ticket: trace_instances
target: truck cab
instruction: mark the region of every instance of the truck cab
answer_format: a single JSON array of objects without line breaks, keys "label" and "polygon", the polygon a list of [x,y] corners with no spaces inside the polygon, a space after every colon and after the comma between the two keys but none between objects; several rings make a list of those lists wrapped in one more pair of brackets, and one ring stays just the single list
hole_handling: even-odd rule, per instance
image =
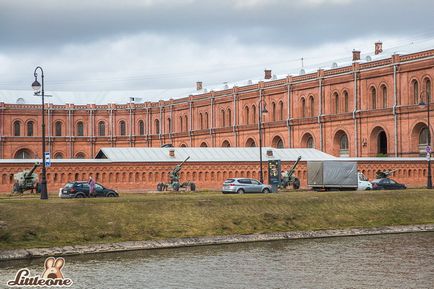
[{"label": "truck cab", "polygon": [[371,182],[369,182],[367,178],[363,173],[359,172],[358,173],[358,186],[357,190],[370,190],[372,189],[372,185]]}]

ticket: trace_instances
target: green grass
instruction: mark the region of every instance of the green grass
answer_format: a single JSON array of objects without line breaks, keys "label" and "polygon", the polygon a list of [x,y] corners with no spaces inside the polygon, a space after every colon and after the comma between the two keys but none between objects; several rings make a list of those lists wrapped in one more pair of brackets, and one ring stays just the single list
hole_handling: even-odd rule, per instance
[{"label": "green grass", "polygon": [[121,198],[63,200],[54,195],[47,201],[42,201],[33,196],[17,197],[0,196],[0,249],[64,246],[66,245],[134,240],[144,240],[183,237],[262,233],[284,231],[332,229],[358,227],[375,227],[391,225],[425,224],[434,223],[434,191],[422,190],[405,190],[399,191],[336,192],[313,192],[301,191],[265,195],[261,194],[249,195],[225,195],[215,192],[148,194],[121,194]]}]

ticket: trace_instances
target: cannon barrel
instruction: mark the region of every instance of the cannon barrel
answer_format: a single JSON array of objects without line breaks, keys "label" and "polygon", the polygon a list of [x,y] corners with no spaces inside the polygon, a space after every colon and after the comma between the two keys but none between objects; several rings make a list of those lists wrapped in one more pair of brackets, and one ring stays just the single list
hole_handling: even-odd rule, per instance
[{"label": "cannon barrel", "polygon": [[288,175],[291,176],[292,176],[295,170],[295,169],[302,157],[300,155],[298,158],[291,168],[288,172]]},{"label": "cannon barrel", "polygon": [[31,178],[33,173],[36,169],[38,167],[39,163],[35,163],[31,170],[27,173],[25,174],[25,178]]},{"label": "cannon barrel", "polygon": [[178,166],[182,167],[182,166],[190,157],[189,155],[183,162],[178,165]]}]

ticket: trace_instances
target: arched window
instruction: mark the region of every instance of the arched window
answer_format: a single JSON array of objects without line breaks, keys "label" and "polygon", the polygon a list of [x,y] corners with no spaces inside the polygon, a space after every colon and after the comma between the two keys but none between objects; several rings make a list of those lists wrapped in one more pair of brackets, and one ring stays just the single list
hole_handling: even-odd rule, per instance
[{"label": "arched window", "polygon": [[425,78],[424,83],[425,85],[424,86],[426,94],[426,98],[431,102],[431,82],[429,78]]},{"label": "arched window", "polygon": [[61,121],[56,121],[55,124],[55,136],[62,136],[62,125]]},{"label": "arched window", "polygon": [[335,92],[334,95],[333,99],[334,103],[334,113],[337,114],[339,113],[339,97],[338,93]]},{"label": "arched window", "polygon": [[272,121],[276,121],[276,103],[274,102],[272,102]]},{"label": "arched window", "polygon": [[228,140],[224,140],[226,141],[223,141],[222,146],[223,147],[230,147],[230,144]]},{"label": "arched window", "polygon": [[28,123],[27,121],[27,136],[33,136],[34,132],[33,130],[34,126],[34,122],[33,121],[29,121]]},{"label": "arched window", "polygon": [[85,154],[81,152],[80,152],[76,154],[75,158],[78,159],[84,159],[85,158]]},{"label": "arched window", "polygon": [[54,159],[63,159],[64,157],[62,153],[60,152],[59,152],[54,155]]},{"label": "arched window", "polygon": [[248,126],[250,118],[249,108],[247,105],[244,110],[245,111],[244,115],[245,113],[245,124],[247,124]]},{"label": "arched window", "polygon": [[200,146],[201,147],[208,147],[207,143],[206,142],[202,142]]},{"label": "arched window", "polygon": [[205,112],[205,126],[208,130],[209,126],[209,121],[208,112]]},{"label": "arched window", "polygon": [[376,109],[377,108],[376,103],[377,105],[377,97],[376,90],[373,86],[371,89],[371,107],[372,109]]},{"label": "arched window", "polygon": [[21,150],[17,151],[14,157],[14,159],[28,159],[32,158],[32,154],[33,155],[31,151],[27,149],[19,149]]},{"label": "arched window", "polygon": [[21,125],[20,121],[15,121],[13,125],[14,129],[14,136],[20,136],[21,134]]},{"label": "arched window", "polygon": [[310,105],[310,116],[313,117],[315,116],[315,108],[314,103],[315,105],[314,101],[314,97],[312,96],[311,95],[309,99]]},{"label": "arched window", "polygon": [[279,136],[275,136],[272,141],[272,147],[277,148],[284,148],[284,144],[282,138]]},{"label": "arched window", "polygon": [[381,89],[382,91],[382,96],[383,108],[387,108],[388,107],[388,103],[387,88],[384,84]]},{"label": "arched window", "polygon": [[301,101],[301,114],[302,118],[305,118],[306,116],[306,102],[305,98],[302,98]]},{"label": "arched window", "polygon": [[346,134],[342,134],[342,136],[340,138],[340,156],[349,156],[349,153],[348,138]]},{"label": "arched window", "polygon": [[306,144],[307,148],[314,148],[314,141],[312,136],[311,136],[309,137],[308,138]]},{"label": "arched window", "polygon": [[251,138],[249,138],[246,142],[246,147],[256,147],[255,141]]},{"label": "arched window", "polygon": [[257,115],[257,110],[255,105],[253,105],[252,108],[252,119],[251,123],[255,124],[256,123],[258,122]]},{"label": "arched window", "polygon": [[426,154],[425,150],[427,145],[428,145],[429,136],[429,132],[427,127],[423,127],[425,128],[422,128],[419,134],[419,151],[420,156],[425,156]]},{"label": "arched window", "polygon": [[172,125],[171,118],[167,118],[167,123],[168,133],[172,133]]},{"label": "arched window", "polygon": [[201,130],[204,129],[203,119],[203,115],[201,112],[199,116],[200,122],[200,128]]},{"label": "arched window", "polygon": [[185,122],[184,126],[185,124],[185,130],[186,132],[190,130],[189,129],[188,118],[186,114],[184,117]]},{"label": "arched window", "polygon": [[225,119],[226,121],[225,116],[225,112],[222,108],[221,113],[221,120],[220,118],[221,127],[225,127],[226,126],[225,123]]},{"label": "arched window", "polygon": [[98,124],[98,135],[101,136],[105,136],[105,125],[104,121],[100,121]]},{"label": "arched window", "polygon": [[79,136],[84,136],[84,127],[83,122],[79,121],[78,123],[77,121],[76,130],[76,135]]},{"label": "arched window", "polygon": [[232,117],[231,110],[232,109],[228,108],[227,113],[227,124],[228,126],[232,126]]},{"label": "arched window", "polygon": [[184,127],[183,124],[183,118],[181,115],[179,118],[179,131],[182,132],[183,132]]},{"label": "arched window", "polygon": [[282,101],[280,101],[279,104],[279,120],[283,120],[284,118],[284,107],[283,107],[284,105]]},{"label": "arched window", "polygon": [[141,120],[139,122],[139,135],[142,136],[146,133],[145,132],[144,122],[145,121]]},{"label": "arched window", "polygon": [[121,136],[125,136],[126,134],[126,126],[125,121],[121,120],[119,123],[119,128],[120,134]]},{"label": "arched window", "polygon": [[344,111],[347,112],[349,111],[349,99],[348,92],[346,91],[344,91]]},{"label": "arched window", "polygon": [[413,94],[413,98],[414,104],[419,104],[420,101],[419,96],[419,91],[418,84],[417,80],[413,80],[412,82]]},{"label": "arched window", "polygon": [[158,119],[155,119],[155,134],[158,134],[156,135],[160,134],[160,123]]}]

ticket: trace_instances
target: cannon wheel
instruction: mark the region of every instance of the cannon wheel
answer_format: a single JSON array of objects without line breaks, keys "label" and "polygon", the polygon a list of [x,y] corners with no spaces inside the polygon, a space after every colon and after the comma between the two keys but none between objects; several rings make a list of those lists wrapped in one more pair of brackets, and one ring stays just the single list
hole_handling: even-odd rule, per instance
[{"label": "cannon wheel", "polygon": [[180,185],[178,182],[174,182],[172,185],[173,190],[175,191],[179,191]]},{"label": "cannon wheel", "polygon": [[297,178],[296,177],[293,183],[293,189],[297,189],[296,190],[300,188],[300,180]]}]

